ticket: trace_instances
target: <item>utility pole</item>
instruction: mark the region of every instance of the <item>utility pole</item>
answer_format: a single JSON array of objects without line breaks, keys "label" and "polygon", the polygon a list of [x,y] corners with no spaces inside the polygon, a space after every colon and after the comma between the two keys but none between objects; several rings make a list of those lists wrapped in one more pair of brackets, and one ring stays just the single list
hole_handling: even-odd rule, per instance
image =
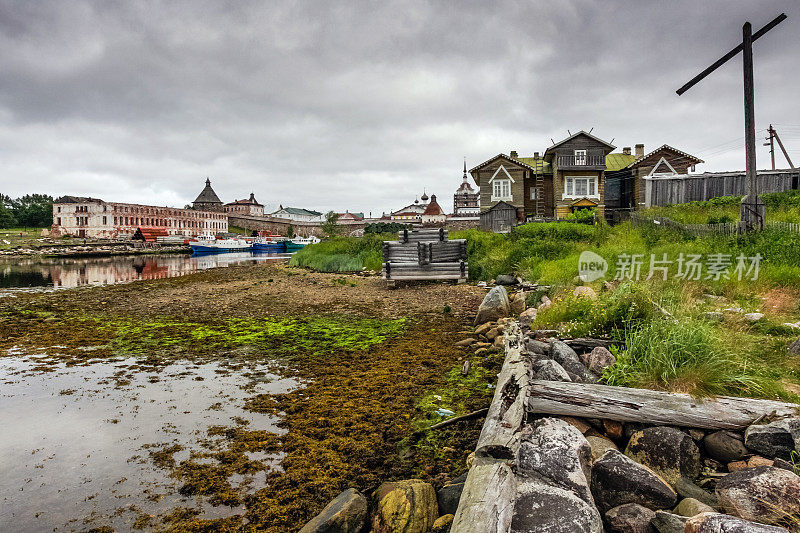
[{"label": "utility pole", "polygon": [[769,141],[762,146],[770,146],[771,165],[773,172],[776,168],[775,164],[774,143],[774,129],[771,123],[768,129],[769,137],[765,140]]},{"label": "utility pole", "polygon": [[754,97],[752,43],[788,17],[784,12],[754,34],[751,25],[748,21],[742,27],[742,43],[730,51],[676,91],[679,96],[742,51],[743,61],[743,71],[745,130],[745,157],[746,181],[745,194],[741,204],[741,230],[763,229],[765,220],[765,207],[763,202],[758,196],[758,189],[756,169]]}]

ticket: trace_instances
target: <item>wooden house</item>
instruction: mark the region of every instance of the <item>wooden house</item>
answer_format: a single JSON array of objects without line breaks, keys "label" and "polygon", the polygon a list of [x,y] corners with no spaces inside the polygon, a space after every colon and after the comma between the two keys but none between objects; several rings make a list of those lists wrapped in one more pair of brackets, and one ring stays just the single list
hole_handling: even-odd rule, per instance
[{"label": "wooden house", "polygon": [[504,201],[501,201],[496,203],[490,208],[482,212],[480,216],[480,223],[481,229],[497,233],[504,233],[508,232],[521,221],[518,217],[519,209],[513,205]]}]

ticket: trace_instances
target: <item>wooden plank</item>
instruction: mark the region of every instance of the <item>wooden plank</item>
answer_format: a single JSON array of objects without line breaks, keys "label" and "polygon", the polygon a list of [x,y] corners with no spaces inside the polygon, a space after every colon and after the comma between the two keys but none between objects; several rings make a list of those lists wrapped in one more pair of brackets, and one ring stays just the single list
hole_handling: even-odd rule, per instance
[{"label": "wooden plank", "polygon": [[517,483],[510,462],[488,458],[476,457],[473,465],[469,472],[450,531],[452,533],[508,533],[510,530],[516,496]]},{"label": "wooden plank", "polygon": [[686,394],[579,383],[571,383],[531,380],[526,408],[531,414],[547,414],[609,419],[624,422],[638,422],[708,429],[740,429],[765,416],[798,416],[800,406],[776,401],[729,397],[698,399]]}]

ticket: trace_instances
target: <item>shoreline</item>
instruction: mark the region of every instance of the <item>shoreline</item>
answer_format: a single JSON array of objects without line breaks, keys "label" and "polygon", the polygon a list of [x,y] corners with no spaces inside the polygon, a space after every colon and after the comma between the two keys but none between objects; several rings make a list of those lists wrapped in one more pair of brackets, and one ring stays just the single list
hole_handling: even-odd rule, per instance
[{"label": "shoreline", "polygon": [[[131,247],[127,244],[119,245],[113,244],[81,245],[63,245],[59,247],[44,247],[40,249],[13,249],[9,251],[0,251],[0,259],[5,258],[83,258],[110,257],[132,255],[153,255],[173,253],[191,253],[191,248],[187,246],[168,246],[157,248],[145,248]],[[124,250],[114,249],[102,249],[104,248],[125,246]],[[67,248],[65,251],[54,250],[53,248]],[[73,250],[77,248],[92,248],[87,250]]]}]

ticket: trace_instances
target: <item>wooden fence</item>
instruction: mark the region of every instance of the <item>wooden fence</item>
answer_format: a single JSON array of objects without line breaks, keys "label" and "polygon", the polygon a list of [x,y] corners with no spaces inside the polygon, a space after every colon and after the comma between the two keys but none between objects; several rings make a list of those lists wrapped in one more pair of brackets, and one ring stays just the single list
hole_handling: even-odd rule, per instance
[{"label": "wooden fence", "polygon": [[[630,213],[630,219],[632,226],[646,226],[668,228],[680,231],[696,236],[702,236],[711,234],[732,235],[737,235],[740,231],[739,223],[697,224],[684,224],[677,222],[665,217],[648,217],[635,213]],[[800,233],[800,224],[783,222],[767,221],[766,227],[772,229]]]},{"label": "wooden fence", "polygon": [[[745,187],[746,179],[743,173],[708,173],[693,175],[680,175],[669,177],[660,177],[647,179],[646,192],[649,196],[649,206],[659,206],[685,203],[695,201],[703,201],[722,196],[741,196],[745,194]],[[798,188],[798,180],[800,180],[800,169],[790,169],[788,170],[767,170],[759,171],[757,175],[757,186],[759,194],[787,191]]]}]

